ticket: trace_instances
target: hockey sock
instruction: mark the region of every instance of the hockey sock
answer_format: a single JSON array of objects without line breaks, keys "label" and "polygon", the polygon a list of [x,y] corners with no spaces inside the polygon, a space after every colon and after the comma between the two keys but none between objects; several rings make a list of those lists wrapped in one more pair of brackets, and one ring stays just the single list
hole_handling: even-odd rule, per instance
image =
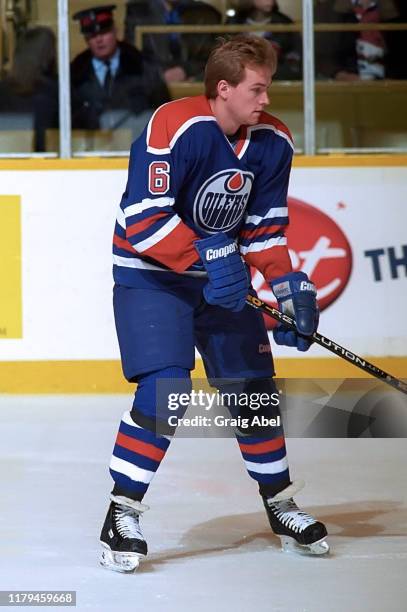
[{"label": "hockey sock", "polygon": [[136,424],[131,417],[130,412],[126,411],[122,417],[110,464],[110,473],[115,483],[113,493],[141,501],[170,444],[170,440],[164,436],[158,435]]},{"label": "hockey sock", "polygon": [[[261,496],[270,497],[284,489],[290,484],[290,479],[283,428],[281,424],[277,424],[281,418],[279,406],[279,397],[273,378],[257,378],[240,381],[230,381],[220,389],[230,399],[226,404],[233,417],[243,417],[249,425],[245,428],[237,427],[235,433],[249,476],[257,482]],[[276,422],[276,426],[253,424],[255,415],[259,420],[263,417],[267,420],[272,419]],[[259,404],[259,397],[265,399],[264,403]]]},{"label": "hockey sock", "polygon": [[291,483],[290,479],[288,463],[286,455],[286,451],[284,435],[279,435],[278,437],[262,438],[251,436],[245,436],[243,437],[236,435],[246,468],[250,477],[257,481],[259,487],[259,491],[262,496],[269,497],[273,496],[287,487]]},{"label": "hockey sock", "polygon": [[[126,411],[123,415],[113,452],[110,465],[110,473],[115,483],[113,493],[141,501],[170,444],[171,436],[175,430],[164,426],[168,408],[167,391],[171,392],[175,389],[179,392],[187,392],[191,389],[190,374],[188,370],[176,366],[147,374],[140,377],[131,412]],[[160,388],[159,381],[163,382],[162,393],[156,391]],[[161,433],[156,433],[158,428]]]}]

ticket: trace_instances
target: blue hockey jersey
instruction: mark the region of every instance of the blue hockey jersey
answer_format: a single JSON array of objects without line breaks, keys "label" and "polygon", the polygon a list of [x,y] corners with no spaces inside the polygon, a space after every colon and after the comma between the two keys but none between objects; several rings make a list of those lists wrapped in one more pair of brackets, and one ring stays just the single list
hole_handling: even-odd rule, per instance
[{"label": "blue hockey jersey", "polygon": [[127,185],[119,207],[113,241],[113,268],[115,282],[130,286],[137,286],[137,273],[148,270],[164,273],[170,271],[193,276],[200,274],[199,256],[194,246],[194,241],[220,231],[237,240],[242,255],[246,262],[260,270],[268,281],[292,270],[284,230],[288,223],[287,193],[293,150],[291,135],[286,126],[275,117],[265,112],[260,115],[259,124],[241,127],[233,145],[221,130],[205,96],[198,96],[170,102],[157,109],[144,131],[131,147]]}]

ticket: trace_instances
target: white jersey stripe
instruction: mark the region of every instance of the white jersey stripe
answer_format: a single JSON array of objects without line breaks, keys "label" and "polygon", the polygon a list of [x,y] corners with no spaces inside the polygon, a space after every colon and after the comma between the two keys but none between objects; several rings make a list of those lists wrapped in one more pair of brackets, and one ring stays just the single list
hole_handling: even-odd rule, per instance
[{"label": "white jersey stripe", "polygon": [[247,470],[253,472],[263,474],[274,474],[282,472],[288,469],[288,462],[286,456],[280,460],[272,462],[266,463],[258,463],[247,461],[245,463]]},{"label": "white jersey stripe", "polygon": [[237,156],[239,158],[237,159],[242,159],[250,143],[250,134],[251,133],[247,132],[246,138],[242,147]]},{"label": "white jersey stripe", "polygon": [[264,216],[252,215],[248,215],[245,219],[245,224],[258,224],[262,221],[266,219],[272,219],[278,217],[288,217],[288,207],[277,207],[275,208],[271,208]]},{"label": "white jersey stripe", "polygon": [[140,242],[137,242],[135,247],[137,251],[141,253],[150,248],[166,237],[169,234],[181,223],[181,219],[176,215],[172,216],[168,222],[164,224],[161,228],[149,237],[144,240]]},{"label": "white jersey stripe", "polygon": [[147,152],[152,154],[155,155],[163,155],[170,154],[171,152],[170,148],[167,148],[159,149],[149,146],[147,148]]},{"label": "white jersey stripe", "polygon": [[276,246],[285,246],[287,243],[287,238],[285,236],[281,236],[272,238],[264,242],[255,242],[251,244],[247,247],[240,245],[240,251],[242,255],[246,255],[247,253],[254,252],[260,252]]},{"label": "white jersey stripe", "polygon": [[[123,257],[113,254],[113,264],[122,267],[163,272],[169,272],[168,268],[164,268],[145,262],[144,260],[133,257]],[[207,277],[207,271],[186,271],[178,274],[188,275],[195,277]]]},{"label": "white jersey stripe", "polygon": [[155,207],[159,207],[172,206],[176,200],[174,198],[166,197],[160,197],[158,198],[146,198],[139,202],[130,205],[126,207],[124,214],[126,218],[130,217],[134,215],[139,214],[145,210]]},{"label": "white jersey stripe", "polygon": [[177,141],[182,135],[186,131],[194,124],[203,121],[216,121],[215,116],[197,116],[193,117],[184,123],[177,131],[174,135],[169,144],[170,149],[172,149]]},{"label": "white jersey stripe", "polygon": [[148,470],[143,469],[136,466],[124,460],[119,458],[112,455],[110,463],[110,468],[115,471],[129,477],[131,480],[148,484],[150,483],[155,474],[155,472]]},{"label": "white jersey stripe", "polygon": [[[186,131],[194,124],[199,122],[206,121],[216,121],[215,116],[195,116],[183,123],[174,135],[169,144],[169,147],[158,149],[147,145],[147,152],[154,154],[159,155],[169,154],[177,141],[182,135]],[[149,134],[148,137],[149,140]]]},{"label": "white jersey stripe", "polygon": [[123,211],[119,205],[116,219],[121,228],[125,230],[126,229],[125,216]]},{"label": "white jersey stripe", "polygon": [[252,132],[261,129],[268,129],[272,131],[279,136],[285,139],[292,149],[294,150],[294,144],[293,142],[287,134],[283,131],[272,125],[268,124],[258,124],[248,128],[248,132]]}]

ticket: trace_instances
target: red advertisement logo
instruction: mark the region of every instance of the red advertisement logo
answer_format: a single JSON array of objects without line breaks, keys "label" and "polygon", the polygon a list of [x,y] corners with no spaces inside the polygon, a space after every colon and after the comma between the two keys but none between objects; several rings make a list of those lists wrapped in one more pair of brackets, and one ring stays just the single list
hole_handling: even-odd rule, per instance
[{"label": "red advertisement logo", "polygon": [[[300,200],[290,197],[288,199],[290,224],[286,233],[291,260],[294,271],[303,270],[311,279],[317,288],[319,308],[323,310],[336,300],[343,291],[348,283],[352,267],[352,252],[348,239],[340,227],[324,212]],[[261,299],[276,306],[276,300],[270,288],[259,272],[253,269],[252,274],[253,285]],[[267,328],[271,329],[275,324],[269,317],[265,317]]]}]

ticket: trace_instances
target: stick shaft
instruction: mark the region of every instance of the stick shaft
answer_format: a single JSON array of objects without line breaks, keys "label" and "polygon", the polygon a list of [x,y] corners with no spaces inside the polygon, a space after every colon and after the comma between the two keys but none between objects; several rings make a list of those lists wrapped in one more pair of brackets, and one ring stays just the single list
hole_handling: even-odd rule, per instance
[{"label": "stick shaft", "polygon": [[[365,359],[357,355],[350,350],[342,346],[319,333],[315,332],[312,336],[314,342],[325,348],[334,354],[351,363],[362,370],[404,393],[407,394],[407,384],[381,369]],[[265,302],[254,296],[248,295],[246,302],[251,306],[264,313],[290,328],[296,330],[295,320],[291,317],[281,312],[277,309],[269,305]]]}]

